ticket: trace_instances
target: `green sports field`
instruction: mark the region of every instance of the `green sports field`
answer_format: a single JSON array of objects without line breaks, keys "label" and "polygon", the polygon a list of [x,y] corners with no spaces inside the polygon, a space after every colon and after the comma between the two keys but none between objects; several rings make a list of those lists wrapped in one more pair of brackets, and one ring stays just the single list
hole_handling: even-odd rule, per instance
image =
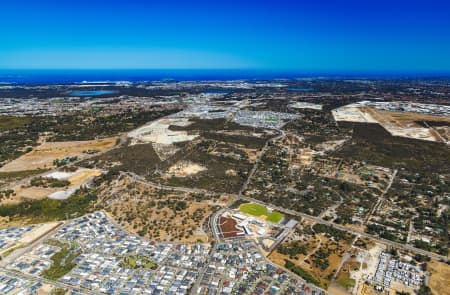
[{"label": "green sports field", "polygon": [[271,213],[267,216],[267,220],[273,223],[279,223],[282,219],[285,216],[282,213],[276,212],[275,211]]},{"label": "green sports field", "polygon": [[275,211],[268,214],[267,209],[265,206],[259,204],[251,203],[245,203],[247,204],[242,204],[239,208],[239,210],[243,213],[245,213],[254,216],[267,216],[266,220],[273,223],[277,223],[281,221],[281,219],[285,216],[281,213]]},{"label": "green sports field", "polygon": [[254,216],[258,216],[267,215],[267,210],[265,206],[258,204],[252,203],[248,203],[246,204],[242,204],[240,207],[240,211]]}]

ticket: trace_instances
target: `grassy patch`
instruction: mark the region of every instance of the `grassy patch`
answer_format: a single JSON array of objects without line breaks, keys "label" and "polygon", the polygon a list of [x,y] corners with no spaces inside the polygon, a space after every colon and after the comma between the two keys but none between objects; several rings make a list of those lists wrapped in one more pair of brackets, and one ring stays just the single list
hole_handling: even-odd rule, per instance
[{"label": "grassy patch", "polygon": [[268,215],[267,216],[267,221],[269,221],[273,223],[279,223],[284,216],[282,213],[276,212],[275,211],[273,212]]},{"label": "grassy patch", "polygon": [[72,261],[80,254],[80,251],[69,247],[70,246],[66,246],[50,258],[53,262],[52,267],[42,272],[42,277],[52,280],[57,280],[66,274],[77,265]]},{"label": "grassy patch", "polygon": [[16,245],[8,249],[4,252],[3,251],[2,257],[4,258],[8,256],[14,251],[18,249],[23,247],[23,245],[21,244],[17,244],[19,245]]},{"label": "grassy patch", "polygon": [[52,295],[65,295],[67,292],[67,290],[62,288],[56,288],[55,290],[54,288],[51,294]]},{"label": "grassy patch", "polygon": [[275,211],[270,213],[267,212],[267,208],[264,206],[259,204],[253,203],[246,203],[239,206],[239,210],[243,213],[249,214],[250,215],[259,217],[262,216],[266,216],[266,220],[273,223],[277,223],[281,221],[281,220],[284,216],[283,214]]},{"label": "grassy patch", "polygon": [[26,170],[22,171],[4,172],[0,172],[0,179],[4,179],[21,178],[25,178],[34,175],[43,173],[49,170],[50,169],[37,169],[35,170]]},{"label": "grassy patch", "polygon": [[12,129],[25,126],[25,125],[30,123],[31,121],[32,120],[28,117],[24,117],[4,116],[0,116],[0,130],[7,129]]},{"label": "grassy patch", "polygon": [[130,269],[136,269],[141,268],[146,269],[150,269],[154,270],[157,269],[158,265],[146,257],[141,255],[130,255],[132,256],[127,256],[122,259],[124,260],[120,263],[120,267]]},{"label": "grassy patch", "polygon": [[294,273],[298,275],[304,279],[304,280],[317,286],[322,287],[319,281],[319,280],[314,277],[308,272],[299,266],[295,265],[294,263],[289,260],[285,260],[285,267]]},{"label": "grassy patch", "polygon": [[347,289],[353,288],[355,285],[355,280],[347,276],[340,276],[337,281],[338,284]]},{"label": "grassy patch", "polygon": [[267,209],[265,206],[258,204],[252,203],[248,203],[246,204],[242,204],[239,209],[240,209],[241,212],[255,216],[258,216],[267,215]]},{"label": "grassy patch", "polygon": [[61,180],[49,177],[35,177],[37,178],[33,178],[30,183],[32,186],[43,187],[47,188],[48,187],[54,188],[59,187],[65,187],[69,185],[70,185],[70,181],[66,180]]}]

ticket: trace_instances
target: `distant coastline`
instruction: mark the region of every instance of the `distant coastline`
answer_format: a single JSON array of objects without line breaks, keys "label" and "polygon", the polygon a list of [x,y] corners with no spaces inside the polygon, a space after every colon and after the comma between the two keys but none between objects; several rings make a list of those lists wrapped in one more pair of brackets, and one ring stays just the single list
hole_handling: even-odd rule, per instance
[{"label": "distant coastline", "polygon": [[363,72],[330,72],[326,73],[316,72],[302,72],[275,70],[260,70],[202,69],[148,69],[122,69],[88,70],[74,69],[64,70],[60,69],[44,70],[33,69],[29,70],[23,69],[0,69],[0,84],[10,83],[25,84],[35,84],[76,83],[102,81],[127,81],[131,82],[150,81],[188,81],[211,80],[262,80],[285,79],[328,78],[364,79],[365,78],[399,78],[403,79],[426,78],[428,77],[433,78],[439,77],[446,78],[450,78],[450,73],[432,72],[415,73],[411,72],[398,73],[388,72],[380,72],[374,71],[365,73]]}]

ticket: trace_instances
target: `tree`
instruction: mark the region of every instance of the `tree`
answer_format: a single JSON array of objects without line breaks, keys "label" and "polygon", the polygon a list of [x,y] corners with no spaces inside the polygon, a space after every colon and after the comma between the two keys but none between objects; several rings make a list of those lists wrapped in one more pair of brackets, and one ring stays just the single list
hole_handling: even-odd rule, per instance
[{"label": "tree", "polygon": [[418,295],[432,295],[431,289],[428,286],[422,285],[419,290],[418,293]]}]

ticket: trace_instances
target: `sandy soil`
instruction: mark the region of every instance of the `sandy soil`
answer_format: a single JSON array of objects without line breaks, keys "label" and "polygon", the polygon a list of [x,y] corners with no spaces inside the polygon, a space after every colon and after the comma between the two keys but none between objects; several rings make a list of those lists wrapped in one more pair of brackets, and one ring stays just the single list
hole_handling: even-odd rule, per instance
[{"label": "sandy soil", "polygon": [[46,198],[49,195],[54,192],[58,190],[57,188],[53,188],[33,187],[24,187],[20,186],[18,187],[14,187],[14,190],[16,195],[13,197],[2,202],[2,204],[15,204],[19,203],[24,199],[31,199],[38,200]]},{"label": "sandy soil", "polygon": [[322,143],[317,146],[318,149],[325,152],[333,151],[342,146],[348,140],[344,139],[342,140],[337,140],[327,141]]},{"label": "sandy soil", "polygon": [[[252,132],[245,130],[218,130],[217,132],[218,134],[231,135],[238,135],[256,137],[260,138],[263,137],[265,134],[266,133]],[[265,132],[270,134],[272,132],[268,131],[265,131]]]},{"label": "sandy soil", "polygon": [[449,280],[450,282],[450,265],[433,260],[428,264],[428,269],[431,274],[430,280],[429,282],[429,286],[434,294],[445,295],[450,295]]},{"label": "sandy soil", "polygon": [[140,142],[146,143],[150,143],[171,144],[179,142],[190,141],[199,136],[197,135],[190,135],[185,131],[174,131],[169,129],[169,125],[183,126],[187,126],[191,124],[187,118],[163,118],[156,121],[150,123],[130,132],[127,136],[133,139],[132,144],[136,144]]},{"label": "sandy soil", "polygon": [[47,142],[40,145],[35,148],[30,152],[8,163],[0,168],[0,172],[7,172],[29,170],[50,168],[54,168],[53,161],[56,159],[61,159],[67,157],[77,156],[79,158],[87,157],[87,154],[81,153],[86,150],[93,150],[104,151],[113,147],[116,142],[116,138],[107,138],[98,140],[86,141],[54,142]]},{"label": "sandy soil", "polygon": [[442,122],[442,121],[446,122],[450,122],[450,118],[442,116],[436,116],[424,114],[408,112],[399,112],[380,110],[376,110],[379,114],[383,115],[385,119],[398,124],[398,125],[407,127],[413,125],[415,125],[414,121],[427,121]]},{"label": "sandy soil", "polygon": [[296,102],[290,105],[291,108],[300,109],[307,109],[322,110],[322,106],[321,104],[317,104],[305,102]]},{"label": "sandy soil", "polygon": [[177,152],[178,148],[173,144],[175,143],[191,141],[198,137],[198,134],[190,134],[186,131],[174,131],[169,129],[170,125],[179,126],[187,126],[192,123],[186,118],[163,118],[145,125],[128,133],[128,137],[131,138],[131,145],[143,143],[151,143],[160,160],[164,161]]},{"label": "sandy soil", "polygon": [[55,287],[54,286],[49,284],[45,284],[41,286],[37,291],[37,295],[45,295],[50,294],[51,290]]},{"label": "sandy soil", "polygon": [[438,137],[439,136],[448,142],[450,141],[450,127],[448,126],[444,126],[440,127],[434,127],[434,130],[438,133]]},{"label": "sandy soil", "polygon": [[71,173],[62,173],[58,172],[54,173],[49,173],[48,176],[57,176],[54,178],[61,179],[67,179],[71,184],[66,188],[49,188],[39,187],[18,185],[12,188],[16,194],[13,198],[9,199],[3,201],[4,204],[15,204],[19,202],[23,199],[42,199],[47,197],[56,196],[55,199],[64,199],[68,197],[81,186],[85,184],[92,179],[97,176],[101,175],[101,171],[94,169],[80,169],[75,172]]},{"label": "sandy soil", "polygon": [[54,228],[60,223],[58,222],[49,222],[51,223],[46,223],[39,225],[36,226],[32,231],[25,233],[19,242],[25,244],[31,243],[40,237]]},{"label": "sandy soil", "polygon": [[247,154],[249,162],[252,163],[254,163],[257,159],[261,151],[253,149],[248,149],[242,148],[243,151]]},{"label": "sandy soil", "polygon": [[[60,223],[57,222],[50,222],[52,223],[47,223],[35,225],[31,231],[24,233],[22,237],[18,238],[17,240],[13,240],[9,243],[7,248],[3,248],[1,252],[2,255],[15,249],[21,248],[33,242],[53,229]],[[20,226],[24,225],[19,223],[20,224],[7,224],[7,227]]]},{"label": "sandy soil", "polygon": [[[318,234],[310,238],[306,241],[307,251],[308,254],[306,256],[301,254],[297,255],[297,259],[293,259],[289,258],[289,256],[281,254],[277,251],[273,251],[268,258],[273,262],[279,265],[284,265],[286,259],[290,260],[304,269],[310,273],[316,278],[320,280],[324,284],[329,285],[330,283],[328,276],[333,273],[333,270],[337,270],[343,257],[333,253],[328,257],[328,261],[329,265],[325,270],[322,270],[311,263],[312,259],[312,255],[320,248],[324,249],[326,244],[330,249],[335,249],[335,245],[326,237],[322,234]],[[341,241],[340,245],[344,252],[348,249],[349,245],[348,245]],[[305,262],[308,260],[310,263]]]},{"label": "sandy soil", "polygon": [[351,295],[351,293],[350,292],[346,290],[342,287],[335,283],[332,283],[328,289],[327,291],[331,294],[336,295]]},{"label": "sandy soil", "polygon": [[447,141],[448,139],[445,135],[443,136],[433,128],[426,128],[415,122],[426,121],[450,122],[450,118],[439,116],[435,116],[424,114],[408,112],[399,112],[380,110],[370,107],[345,106],[334,110],[333,109],[332,113],[336,121],[364,122],[369,123],[378,123],[390,133],[395,136],[417,139],[431,141]]},{"label": "sandy soil", "polygon": [[379,260],[379,256],[381,252],[385,250],[385,246],[381,244],[376,243],[367,250],[360,250],[357,256],[357,260],[364,264],[365,268],[360,268],[360,271],[352,271],[351,276],[356,280],[357,288],[357,294],[372,294],[370,290],[365,287],[366,285],[363,283],[366,277],[369,275],[373,276],[376,272]]},{"label": "sandy soil", "polygon": [[185,177],[197,174],[197,173],[208,170],[207,169],[207,168],[198,164],[186,161],[179,161],[174,165],[169,168],[167,173],[169,177]]},{"label": "sandy soil", "polygon": [[226,170],[225,174],[228,176],[236,176],[237,174],[237,172],[236,171],[232,169],[227,169],[229,170]]},{"label": "sandy soil", "polygon": [[92,169],[81,169],[74,173],[75,174],[68,178],[68,182],[69,180],[71,182],[71,186],[80,186],[84,184],[88,181],[95,177],[100,176],[102,172],[100,170]]},{"label": "sandy soil", "polygon": [[362,123],[377,123],[377,120],[374,118],[369,114],[361,111],[362,110],[358,107],[342,107],[332,111],[332,114],[335,120],[338,121],[361,122]]},{"label": "sandy soil", "polygon": [[297,158],[302,166],[311,166],[313,161],[314,152],[312,149],[308,148],[302,148],[304,149],[300,149],[300,153],[296,155]]}]

